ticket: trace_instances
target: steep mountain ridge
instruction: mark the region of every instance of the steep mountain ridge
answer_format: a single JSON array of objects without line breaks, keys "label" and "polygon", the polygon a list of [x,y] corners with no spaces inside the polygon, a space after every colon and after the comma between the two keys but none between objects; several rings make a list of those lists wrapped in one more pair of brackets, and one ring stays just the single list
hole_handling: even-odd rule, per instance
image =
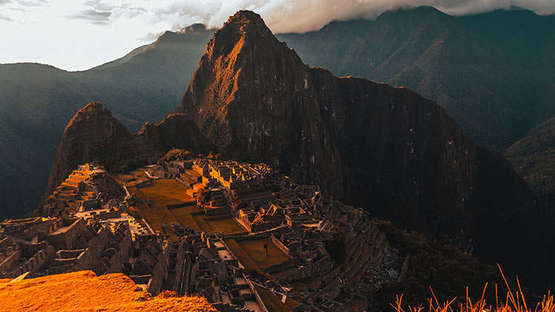
[{"label": "steep mountain ridge", "polygon": [[132,156],[135,151],[134,147],[130,145],[132,136],[130,132],[117,120],[113,117],[111,112],[103,107],[101,103],[89,103],[75,114],[66,127],[58,151],[50,177],[47,189],[48,194],[73,170],[81,164],[91,160],[102,160],[102,163],[111,164],[119,160],[122,154],[129,152]]},{"label": "steep mountain ridge", "polygon": [[504,152],[507,157],[513,164],[516,170],[529,182],[532,187],[540,187],[545,184],[555,189],[555,116],[535,128],[531,131],[523,138],[512,145]]}]

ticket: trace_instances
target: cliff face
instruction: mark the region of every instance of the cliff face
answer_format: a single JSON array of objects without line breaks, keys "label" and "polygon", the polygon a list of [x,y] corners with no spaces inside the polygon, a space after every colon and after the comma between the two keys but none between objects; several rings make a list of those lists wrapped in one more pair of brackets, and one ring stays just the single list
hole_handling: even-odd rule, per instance
[{"label": "cliff face", "polygon": [[306,67],[294,51],[275,38],[259,16],[253,12],[242,11],[230,18],[211,40],[178,110],[190,116],[205,136],[216,145],[225,157],[250,161],[264,161],[278,166],[301,183],[319,183],[325,190],[340,199],[368,209],[377,215],[436,237],[447,237],[463,247],[471,236],[478,254],[488,259],[503,260],[513,257],[508,250],[516,241],[523,242],[522,234],[511,230],[515,225],[527,232],[529,218],[524,212],[532,198],[527,188],[502,157],[477,146],[438,105],[404,88],[395,88],[361,79],[336,77],[325,70]]},{"label": "cliff face", "polygon": [[146,122],[135,136],[134,140],[136,146],[140,148],[137,153],[144,156],[141,158],[150,157],[158,157],[162,154],[166,153],[170,148],[187,148],[199,152],[203,152],[213,150],[212,145],[200,132],[192,120],[184,114],[180,113],[172,113],[167,116],[157,123]]}]

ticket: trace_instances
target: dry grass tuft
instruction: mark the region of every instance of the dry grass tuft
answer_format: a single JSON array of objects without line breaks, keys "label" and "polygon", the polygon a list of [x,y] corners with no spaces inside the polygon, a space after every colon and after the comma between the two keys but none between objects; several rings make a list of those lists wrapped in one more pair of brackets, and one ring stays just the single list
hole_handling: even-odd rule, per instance
[{"label": "dry grass tuft", "polygon": [[518,287],[518,291],[513,291],[510,286],[499,264],[497,264],[498,268],[507,288],[507,292],[504,300],[500,300],[498,291],[497,283],[494,288],[496,301],[494,306],[486,302],[485,297],[488,284],[484,285],[481,298],[477,301],[473,302],[468,293],[468,288],[466,289],[465,302],[457,305],[453,303],[458,299],[456,297],[449,301],[442,303],[439,302],[432,288],[430,288],[432,297],[428,299],[428,303],[427,308],[423,306],[419,306],[415,307],[411,306],[403,308],[403,295],[397,295],[395,303],[391,305],[396,312],[421,312],[425,311],[432,312],[555,312],[554,295],[548,290],[547,294],[543,296],[542,300],[532,309],[528,306],[518,278],[515,279]]}]

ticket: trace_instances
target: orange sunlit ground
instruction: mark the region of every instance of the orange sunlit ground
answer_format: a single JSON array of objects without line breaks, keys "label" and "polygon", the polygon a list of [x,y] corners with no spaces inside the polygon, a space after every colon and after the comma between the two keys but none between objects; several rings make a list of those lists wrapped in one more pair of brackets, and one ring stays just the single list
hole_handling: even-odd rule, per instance
[{"label": "orange sunlit ground", "polygon": [[196,231],[204,231],[198,224],[191,214],[202,211],[203,210],[195,206],[190,207],[186,207],[178,208],[170,210],[170,212],[183,227],[189,228]]},{"label": "orange sunlit ground", "polygon": [[[263,239],[261,240],[250,240],[238,241],[239,245],[258,265],[264,269],[286,262],[289,258],[286,254],[281,251],[270,239]],[[265,243],[268,247],[268,253],[267,255],[264,247]]]},{"label": "orange sunlit ground", "polygon": [[[285,254],[268,239],[252,240],[238,241],[234,239],[230,239],[225,242],[236,258],[249,270],[257,271],[261,273],[269,267],[283,263],[289,260],[288,256]],[[264,246],[265,242],[268,246],[268,256],[266,253]]]},{"label": "orange sunlit ground", "polygon": [[184,207],[170,210],[170,212],[182,226],[198,231],[210,233],[236,234],[245,232],[245,229],[238,224],[232,217],[214,218],[207,217],[202,213],[204,212],[201,208],[195,207]]},{"label": "orange sunlit ground", "polygon": [[0,299],[2,311],[129,311],[174,311],[207,312],[215,311],[204,298],[192,297],[173,297],[163,293],[157,297],[153,298],[148,297],[147,293],[124,274],[109,274],[97,277],[92,271],[81,271],[73,273],[54,275],[44,277],[13,282],[6,280],[0,280]]},{"label": "orange sunlit ground", "polygon": [[151,227],[158,232],[164,232],[161,225],[166,223],[168,232],[170,224],[179,224],[184,227],[198,231],[202,231],[210,233],[217,232],[225,234],[234,234],[246,232],[232,217],[216,219],[203,216],[203,209],[193,205],[191,206],[180,207],[168,210],[166,205],[174,205],[194,201],[194,199],[191,195],[191,189],[186,186],[198,182],[199,174],[192,170],[188,170],[183,176],[184,184],[174,179],[156,179],[149,185],[137,187],[137,184],[146,181],[146,176],[142,170],[136,170],[127,174],[118,176],[121,181],[127,181],[126,185],[130,193],[134,194],[140,199],[152,202],[151,206],[138,203],[130,209],[135,211],[146,219]]},{"label": "orange sunlit ground", "polygon": [[229,217],[230,218],[225,218],[213,219],[205,218],[205,222],[207,223],[210,228],[211,232],[217,232],[227,234],[233,234],[242,233],[246,230],[238,224],[233,218]]},{"label": "orange sunlit ground", "polygon": [[177,180],[169,179],[159,179],[153,181],[152,185],[144,187],[128,186],[128,191],[141,199],[150,201],[153,205],[140,205],[134,208],[138,210],[139,214],[144,217],[155,231],[161,231],[162,227],[162,223],[168,225],[180,223],[173,214],[169,212],[166,206],[169,205],[179,204],[194,200],[186,192],[185,186]]}]

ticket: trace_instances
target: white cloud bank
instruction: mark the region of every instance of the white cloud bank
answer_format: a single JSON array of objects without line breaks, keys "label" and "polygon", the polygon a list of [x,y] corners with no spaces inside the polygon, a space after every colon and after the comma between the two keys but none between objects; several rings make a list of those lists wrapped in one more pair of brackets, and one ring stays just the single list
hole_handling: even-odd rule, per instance
[{"label": "white cloud bank", "polygon": [[269,27],[275,32],[303,32],[320,28],[332,20],[359,17],[373,18],[385,11],[405,6],[431,5],[446,13],[456,15],[480,12],[513,6],[519,6],[533,10],[539,14],[555,14],[555,0],[549,0],[217,0],[35,0],[0,0],[0,38],[2,45],[0,52],[0,63],[19,62],[37,62],[50,64],[68,70],[82,70],[120,57],[137,46],[144,44],[148,34],[159,33],[169,29],[176,29],[199,21],[213,27],[218,27],[239,9],[253,10],[262,15]]}]

